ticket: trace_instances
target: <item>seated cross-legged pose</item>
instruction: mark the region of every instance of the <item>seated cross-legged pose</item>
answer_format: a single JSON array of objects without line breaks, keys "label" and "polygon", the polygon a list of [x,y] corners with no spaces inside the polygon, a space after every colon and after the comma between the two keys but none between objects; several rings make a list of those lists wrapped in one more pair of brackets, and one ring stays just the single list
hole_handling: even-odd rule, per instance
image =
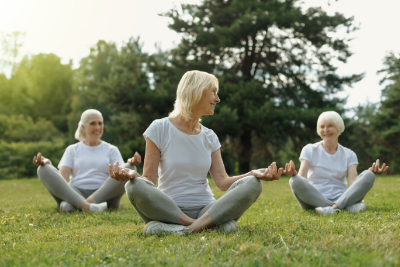
[{"label": "seated cross-legged pose", "polygon": [[[125,192],[124,184],[108,177],[108,164],[118,162],[126,168],[132,169],[136,169],[135,165],[141,163],[141,158],[139,154],[135,153],[134,157],[128,160],[128,163],[124,164],[123,160],[118,148],[100,139],[104,130],[102,114],[98,111],[93,109],[88,109],[82,115],[75,136],[80,142],[69,146],[66,150],[58,166],[59,170],[54,167],[49,160],[43,157],[40,152],[33,159],[33,163],[39,165],[37,173],[40,180],[56,201],[61,211],[67,212],[71,212],[77,209],[95,211],[99,212],[107,210],[107,208],[119,208],[121,198]],[[72,173],[72,178],[69,185],[67,181]]]},{"label": "seated cross-legged pose", "polygon": [[[217,135],[211,130],[199,123],[200,119],[203,115],[213,115],[216,104],[220,102],[218,95],[218,80],[214,75],[198,71],[188,71],[182,78],[178,86],[175,107],[172,113],[166,118],[155,120],[144,133],[146,144],[146,153],[142,177],[135,171],[119,167],[118,163],[109,166],[110,176],[120,181],[130,180],[125,186],[128,198],[137,212],[146,224],[144,228],[144,234],[170,233],[199,232],[206,228],[219,226],[220,231],[227,233],[237,227],[237,221],[243,214],[257,199],[263,190],[261,180],[271,181],[280,179],[283,169],[277,170],[276,164],[272,163],[268,168],[255,170],[239,176],[229,177],[225,170],[221,156],[220,145]],[[220,190],[227,192],[216,201],[208,184],[207,175],[208,171]],[[158,189],[155,185],[159,174],[159,181]]]},{"label": "seated cross-legged pose", "polygon": [[[341,210],[347,210],[354,213],[360,212],[366,210],[366,204],[361,202],[373,186],[375,179],[375,174],[383,173],[387,171],[389,167],[384,164],[380,167],[379,159],[367,170],[358,175],[357,170],[358,161],[355,153],[351,150],[345,147],[341,146],[338,142],[339,135],[344,131],[344,123],[339,114],[333,111],[322,112],[317,123],[317,132],[323,141],[313,144],[308,144],[302,150],[300,157],[301,163],[298,176],[293,162],[286,164],[284,173],[292,177],[289,182],[294,195],[302,209],[314,209],[318,215],[328,215]],[[349,187],[347,188],[346,174],[348,175],[349,183]]]}]

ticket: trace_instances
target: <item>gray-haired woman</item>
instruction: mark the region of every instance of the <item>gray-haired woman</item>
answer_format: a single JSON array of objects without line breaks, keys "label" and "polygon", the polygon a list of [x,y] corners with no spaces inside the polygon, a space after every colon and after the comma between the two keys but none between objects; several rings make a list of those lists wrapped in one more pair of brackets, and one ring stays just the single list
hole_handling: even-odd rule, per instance
[{"label": "gray-haired woman", "polygon": [[[294,195],[299,204],[302,209],[314,209],[318,215],[329,215],[344,209],[354,213],[363,211],[367,209],[366,204],[362,202],[365,196],[371,189],[375,181],[375,175],[386,172],[389,167],[384,164],[380,167],[379,159],[367,170],[358,175],[357,170],[358,161],[355,153],[351,150],[340,145],[338,141],[339,135],[343,132],[345,128],[343,120],[339,114],[333,111],[328,111],[321,114],[317,122],[317,133],[323,140],[314,144],[309,144],[304,147],[301,153],[300,158],[301,164],[298,176],[293,162],[286,164],[284,173],[292,177],[289,182]],[[349,187],[347,187],[346,175],[348,176],[349,182]]]},{"label": "gray-haired woman", "polygon": [[[38,170],[38,176],[40,180],[56,201],[61,211],[67,212],[71,212],[77,209],[101,212],[111,208],[119,208],[121,198],[124,193],[124,183],[118,182],[108,177],[108,170],[107,165],[111,163],[117,162],[126,168],[132,169],[136,169],[135,165],[141,163],[141,158],[139,154],[135,153],[134,157],[128,160],[128,163],[124,164],[123,160],[118,148],[100,139],[104,130],[102,114],[98,111],[93,109],[88,109],[82,115],[75,136],[80,142],[69,146],[66,150],[58,166],[59,170],[52,166],[50,161],[42,156],[40,152],[33,159],[33,163],[39,165]],[[67,182],[72,174],[72,178],[69,184]]]},{"label": "gray-haired woman", "polygon": [[[199,123],[200,118],[205,115],[213,115],[216,106],[220,101],[218,94],[218,81],[214,75],[198,71],[189,71],[182,78],[178,86],[175,108],[169,117],[153,121],[144,134],[146,141],[146,155],[142,177],[135,171],[121,167],[116,162],[113,169],[109,166],[110,177],[123,181],[130,180],[125,186],[129,200],[146,224],[144,234],[148,235],[166,232],[171,232],[181,234],[185,232],[199,232],[206,228],[218,226],[222,232],[226,233],[237,227],[236,222],[249,207],[255,202],[262,191],[262,184],[260,180],[270,181],[280,179],[283,169],[277,170],[276,164],[272,163],[268,168],[255,170],[239,176],[229,177],[225,170],[221,156],[219,139],[214,132]],[[207,175],[208,171],[220,190],[227,192],[216,201],[208,184]],[[156,186],[158,173],[159,177],[158,189]]]}]

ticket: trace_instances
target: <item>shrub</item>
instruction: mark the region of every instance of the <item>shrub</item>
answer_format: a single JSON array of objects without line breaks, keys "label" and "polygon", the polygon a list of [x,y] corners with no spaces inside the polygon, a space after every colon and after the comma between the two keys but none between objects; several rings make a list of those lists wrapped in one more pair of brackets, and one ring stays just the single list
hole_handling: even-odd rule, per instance
[{"label": "shrub", "polygon": [[37,177],[37,166],[32,163],[33,157],[40,151],[45,157],[50,159],[53,165],[57,166],[67,146],[64,140],[59,139],[54,141],[24,142],[6,142],[0,139],[0,179],[14,179],[30,177]]}]

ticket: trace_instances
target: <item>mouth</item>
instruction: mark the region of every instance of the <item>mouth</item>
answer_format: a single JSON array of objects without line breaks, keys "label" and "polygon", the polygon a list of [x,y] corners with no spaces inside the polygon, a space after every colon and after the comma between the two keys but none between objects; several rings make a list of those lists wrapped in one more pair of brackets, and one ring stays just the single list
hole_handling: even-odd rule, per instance
[{"label": "mouth", "polygon": [[212,108],[213,106],[214,110],[216,105],[215,104],[210,104]]}]

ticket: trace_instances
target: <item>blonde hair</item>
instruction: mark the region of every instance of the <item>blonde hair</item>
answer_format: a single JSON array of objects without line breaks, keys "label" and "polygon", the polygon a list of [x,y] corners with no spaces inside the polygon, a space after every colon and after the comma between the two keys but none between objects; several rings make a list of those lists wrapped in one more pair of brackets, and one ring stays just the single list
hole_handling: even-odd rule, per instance
[{"label": "blonde hair", "polygon": [[193,106],[197,104],[200,100],[202,96],[203,91],[213,86],[217,88],[218,92],[218,79],[214,75],[204,72],[195,70],[193,71],[189,71],[185,73],[178,84],[176,100],[174,106],[174,110],[170,113],[169,117],[175,117],[180,114],[186,121],[192,118],[192,110]]},{"label": "blonde hair", "polygon": [[82,126],[83,125],[87,122],[90,116],[94,115],[98,115],[101,117],[102,117],[102,113],[97,110],[93,109],[88,109],[82,113],[81,118],[78,124],[78,127],[75,133],[75,139],[79,140],[80,141],[84,141],[85,139],[86,133],[83,131]]},{"label": "blonde hair", "polygon": [[333,111],[328,111],[320,114],[320,115],[317,122],[317,133],[319,134],[318,130],[322,121],[325,121],[330,122],[338,129],[339,133],[339,134],[343,133],[345,128],[343,119],[342,118],[337,112]]}]

